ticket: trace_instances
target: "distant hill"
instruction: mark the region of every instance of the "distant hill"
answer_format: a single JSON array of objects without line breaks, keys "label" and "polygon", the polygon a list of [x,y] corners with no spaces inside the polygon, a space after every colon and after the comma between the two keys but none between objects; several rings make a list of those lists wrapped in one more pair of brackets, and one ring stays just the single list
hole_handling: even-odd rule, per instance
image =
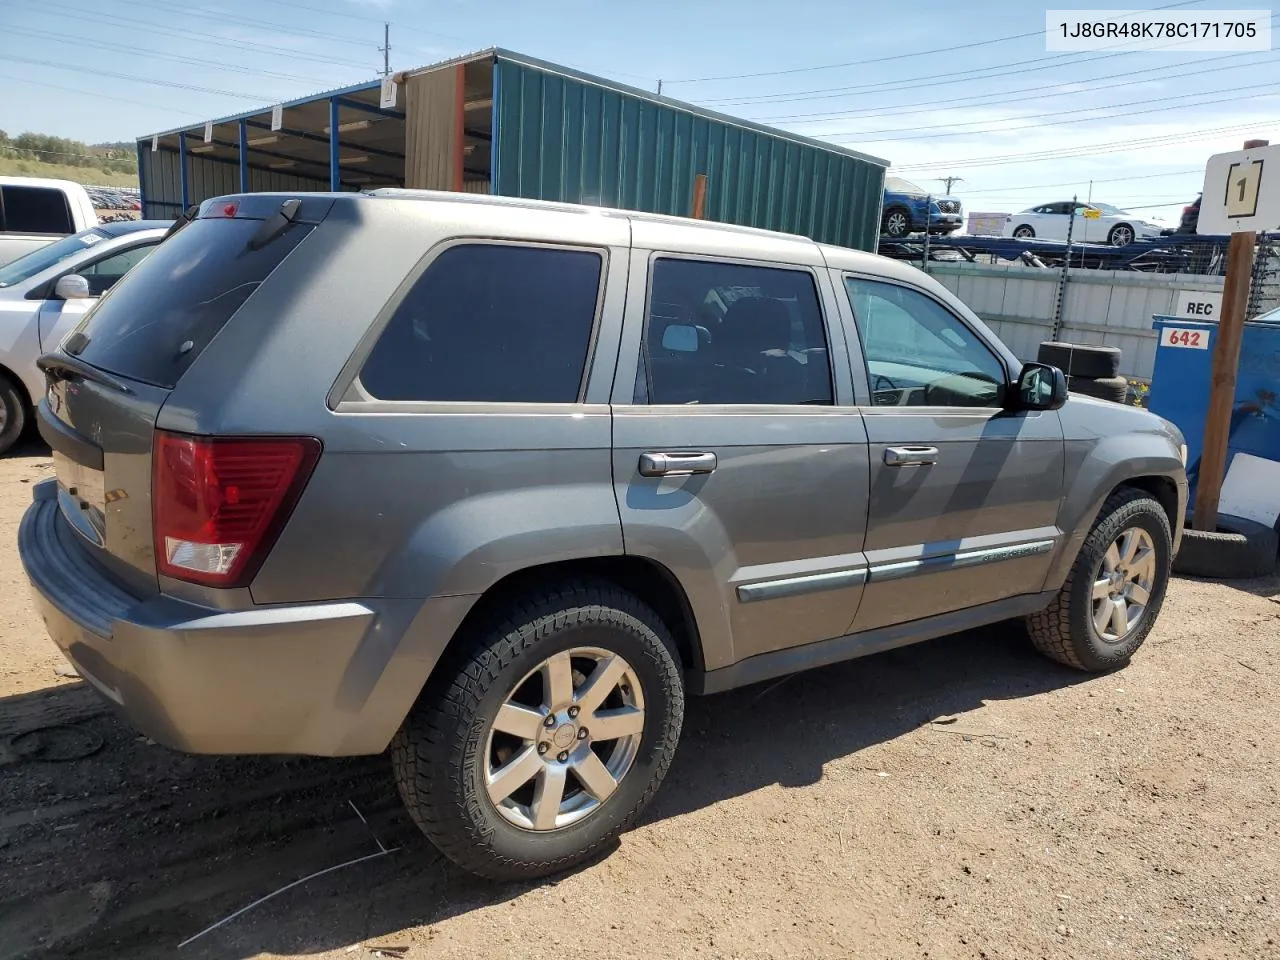
[{"label": "distant hill", "polygon": [[82,142],[28,131],[13,137],[0,129],[0,174],[62,178],[88,184],[122,186],[136,186],[138,182],[135,143],[123,142],[88,145]]}]

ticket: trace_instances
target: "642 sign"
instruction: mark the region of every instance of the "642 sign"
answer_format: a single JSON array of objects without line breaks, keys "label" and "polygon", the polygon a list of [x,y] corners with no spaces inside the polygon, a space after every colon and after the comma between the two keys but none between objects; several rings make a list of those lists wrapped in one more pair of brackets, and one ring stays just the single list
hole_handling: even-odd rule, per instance
[{"label": "642 sign", "polygon": [[1166,327],[1162,329],[1160,342],[1162,346],[1207,350],[1209,346],[1209,331],[1200,329],[1172,327]]},{"label": "642 sign", "polygon": [[1280,146],[1268,146],[1214,155],[1207,162],[1200,212],[1196,232],[1201,235],[1219,235],[1240,232],[1264,232],[1280,228]]}]

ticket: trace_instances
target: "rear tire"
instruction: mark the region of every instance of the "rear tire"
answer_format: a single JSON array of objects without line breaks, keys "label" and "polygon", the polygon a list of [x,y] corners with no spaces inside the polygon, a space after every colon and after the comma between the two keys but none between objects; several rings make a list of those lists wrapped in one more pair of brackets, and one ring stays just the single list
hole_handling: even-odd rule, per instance
[{"label": "rear tire", "polygon": [[[1059,663],[1090,672],[1105,672],[1125,666],[1147,637],[1161,609],[1170,576],[1172,537],[1169,520],[1160,504],[1143,491],[1120,488],[1108,498],[1056,597],[1047,609],[1027,618],[1026,625],[1033,645],[1043,654]],[[1146,563],[1145,549],[1152,550],[1150,576],[1145,586],[1124,574]],[[1113,584],[1129,591],[1120,615],[1112,620],[1118,602],[1110,597]],[[1145,599],[1123,633],[1115,628],[1116,620],[1133,612],[1133,604]],[[1133,557],[1125,557],[1125,546],[1132,541],[1136,546]],[[1142,587],[1141,592],[1132,591],[1131,583]],[[1120,569],[1120,574],[1110,573],[1109,568]]]},{"label": "rear tire", "polygon": [[[661,617],[635,597],[608,583],[575,579],[523,597],[474,630],[457,656],[442,664],[392,743],[392,762],[399,791],[413,819],[435,845],[463,869],[493,879],[530,879],[564,871],[590,860],[639,817],[660,785],[674,754],[683,720],[684,694],[675,643]],[[590,680],[597,676],[608,685],[608,699],[593,705]],[[628,726],[626,736],[597,736],[625,716]],[[621,679],[597,672],[608,662]],[[562,797],[553,806],[543,804],[548,797]]]},{"label": "rear tire", "polygon": [[24,432],[27,422],[27,405],[23,393],[7,375],[0,373],[0,455],[5,454],[14,445]]},{"label": "rear tire", "polygon": [[882,221],[882,234],[892,239],[901,239],[911,234],[911,218],[910,211],[903,207],[894,206],[885,211]]},{"label": "rear tire", "polygon": [[1035,231],[1031,226],[1023,224],[1014,229],[1012,236],[1018,239],[1031,239],[1035,237]]}]

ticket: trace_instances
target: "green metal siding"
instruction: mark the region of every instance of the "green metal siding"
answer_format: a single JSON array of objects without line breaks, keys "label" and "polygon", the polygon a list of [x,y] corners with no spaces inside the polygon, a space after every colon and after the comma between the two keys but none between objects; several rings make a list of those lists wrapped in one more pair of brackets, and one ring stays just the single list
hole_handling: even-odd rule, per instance
[{"label": "green metal siding", "polygon": [[683,216],[690,215],[695,175],[708,175],[705,216],[709,219],[800,234],[816,240],[858,249],[875,250],[885,168],[860,158],[690,113],[672,106],[498,57],[495,63],[495,194],[591,204]]}]

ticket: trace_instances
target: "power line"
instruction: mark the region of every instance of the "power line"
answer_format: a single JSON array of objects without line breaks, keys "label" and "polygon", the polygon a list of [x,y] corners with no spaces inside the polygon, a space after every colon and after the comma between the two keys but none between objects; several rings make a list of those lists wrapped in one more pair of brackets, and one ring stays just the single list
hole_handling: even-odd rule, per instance
[{"label": "power line", "polygon": [[110,77],[123,80],[190,91],[200,93],[266,102],[278,102],[282,98],[217,89],[156,78],[142,77],[99,69],[76,66],[47,60],[0,54],[0,61],[18,62],[104,77]]},{"label": "power line", "polygon": [[1156,174],[1147,174],[1125,177],[1085,180],[1065,183],[1061,181],[1050,184],[1031,185],[1001,188],[994,188],[986,190],[965,190],[965,195],[994,195],[1006,193],[1036,190],[1060,189],[1077,186],[1083,186],[1090,182],[1094,184],[1125,182],[1136,180],[1154,179],[1203,173],[1203,168],[1190,169]]},{"label": "power line", "polygon": [[[783,122],[814,123],[840,119],[853,119],[866,115],[879,115],[890,111],[896,116],[935,112],[940,106],[971,101],[980,106],[991,106],[1045,99],[1049,96],[1027,97],[1023,95],[1042,90],[1055,91],[1055,95],[1062,95],[1063,80],[1009,91],[1002,98],[992,99],[988,94],[974,94],[942,100],[934,99],[902,104],[880,105],[835,113],[815,113],[757,117],[749,118],[756,122],[771,123]],[[1175,71],[1176,79],[1208,73],[1213,73],[1253,66],[1268,62],[1268,57],[1259,60],[1191,71],[1184,70],[1180,65],[1160,66],[1105,75],[1078,82],[1082,84],[1123,77],[1122,82],[1070,91],[1070,95],[1090,93],[1132,85],[1132,77],[1156,72]],[[1203,64],[1253,55],[1250,51],[1225,55],[1198,61]]]},{"label": "power line", "polygon": [[[873,137],[872,134],[907,132],[915,128],[895,128],[891,130],[856,132],[840,132],[824,134],[823,139],[831,139],[838,143],[853,142],[832,139],[839,137],[854,137],[858,143],[875,143],[945,138],[988,133],[1003,133],[1029,129],[1035,129],[1162,112],[1173,110],[1232,102],[1238,98],[1227,97],[1194,103],[1181,103],[1169,106],[1084,117],[1067,120],[1053,120],[1048,122],[999,127],[994,125],[1005,121],[972,121],[946,125],[952,127],[977,125],[981,129],[922,134],[898,137]],[[1258,94],[1280,90],[1279,86],[1259,87],[1253,84],[1240,87],[1128,102],[1101,107],[1092,107],[1049,113],[1027,115],[1023,118],[1056,117],[1084,112],[1092,112],[1119,107],[1163,103],[1219,93],[1232,93],[1248,90]]]},{"label": "power line", "polygon": [[[951,53],[957,50],[968,49],[1037,36],[1043,36],[1044,30],[1036,30],[1019,34],[926,50],[839,63],[732,75],[725,75],[669,80],[665,83],[693,83],[723,80],[734,80],[787,75],[875,64],[929,55]],[[1155,11],[1193,5],[1204,0],[1181,0],[1177,2],[1154,8]],[[1129,19],[1137,14],[1130,14],[1123,17],[1108,18],[1106,22]]]},{"label": "power line", "polygon": [[[1123,50],[1072,60],[1067,63],[1050,63],[1046,65],[1034,66],[1076,55],[1068,54],[1017,61],[1002,65],[986,66],[917,77],[908,81],[894,80],[840,87],[828,87],[796,92],[767,94],[696,101],[704,106],[744,105],[762,103],[806,102],[810,100],[833,99],[869,91],[880,93],[935,86],[938,80],[962,79],[966,81],[985,80],[1052,69],[1057,66],[1075,67],[1088,63],[1132,55],[1137,52],[1161,52]],[[1172,50],[1195,41],[1187,40],[1166,45],[1159,50]],[[1271,17],[1273,24],[1280,18],[1278,14]],[[1022,69],[1003,69],[1006,67],[1019,67]]]},{"label": "power line", "polygon": [[985,157],[954,159],[905,165],[894,170],[910,170],[931,171],[941,168],[964,166],[1000,165],[1019,162],[1026,163],[1103,155],[1131,150],[1135,147],[1197,142],[1214,138],[1218,135],[1258,130],[1261,126],[1278,121],[1271,120],[1246,123],[1200,130],[1192,133],[1123,140],[1072,148]]},{"label": "power line", "polygon": [[122,0],[132,6],[141,6],[162,11],[258,28],[268,28],[282,34],[325,40],[332,43],[341,43],[347,45],[372,48],[373,44],[353,39],[348,35],[346,36],[301,28],[289,24],[231,15],[215,8],[199,7],[178,5],[150,0]]},{"label": "power line", "polygon": [[292,74],[286,74],[218,61],[172,54],[139,47],[49,31],[33,30],[16,27],[5,27],[6,34],[19,34],[102,49],[129,53],[133,55],[147,57],[194,66],[201,66],[225,71],[289,81],[304,80],[322,84],[329,83],[332,78],[321,79]]},{"label": "power line", "polygon": [[202,46],[215,46],[238,50],[249,48],[264,51],[279,59],[307,61],[331,65],[339,65],[367,69],[367,64],[334,57],[288,50],[280,47],[243,40],[238,40],[206,32],[200,32],[172,26],[155,24],[149,21],[112,14],[108,15],[58,4],[49,0],[42,0],[40,7],[33,12],[51,13],[55,16],[99,23],[122,30],[131,30],[132,26],[146,27],[147,32],[181,39],[198,41]]},{"label": "power line", "polygon": [[124,103],[131,105],[172,112],[193,117],[200,115],[186,110],[175,110],[171,107],[127,98],[104,94],[97,92],[19,77],[4,74],[0,74],[0,78],[14,82],[39,87],[45,89],[53,89],[71,93]]}]

